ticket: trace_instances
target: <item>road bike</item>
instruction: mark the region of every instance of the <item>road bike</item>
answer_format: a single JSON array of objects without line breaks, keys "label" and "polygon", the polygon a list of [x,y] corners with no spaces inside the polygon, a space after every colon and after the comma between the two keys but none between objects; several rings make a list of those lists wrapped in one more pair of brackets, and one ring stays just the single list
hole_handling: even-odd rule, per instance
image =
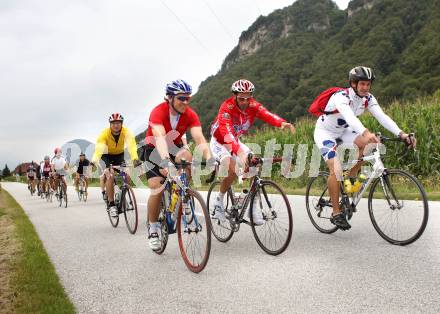
[{"label": "road bike", "polygon": [[[372,163],[372,172],[368,179],[362,185],[357,193],[347,194],[342,181],[340,185],[340,208],[349,221],[357,210],[357,205],[369,187],[368,202],[368,207],[370,219],[375,229],[382,238],[392,244],[399,245],[406,245],[414,242],[422,235],[427,225],[429,212],[427,195],[422,185],[416,177],[406,171],[399,169],[390,169],[385,167],[381,159],[380,144],[376,144],[376,146],[369,155],[353,161],[353,165],[360,161],[367,161]],[[306,191],[306,205],[309,218],[316,229],[323,233],[331,234],[339,229],[329,221],[333,210],[327,186],[328,172],[324,171],[309,181]],[[385,137],[378,133],[377,135],[381,142],[403,141],[399,139],[392,139]]]},{"label": "road bike", "polygon": [[117,184],[116,176],[114,176],[114,199],[115,205],[118,211],[118,216],[114,217],[110,214],[108,197],[106,201],[106,205],[107,213],[111,224],[115,229],[119,223],[119,215],[123,213],[128,231],[132,234],[135,234],[137,230],[138,224],[138,211],[136,199],[134,192],[131,186],[129,185],[127,172],[125,170],[127,165],[123,164],[120,166],[110,165],[109,169],[113,169],[115,173],[118,173],[121,183]]},{"label": "road bike", "polygon": [[[255,239],[259,246],[267,253],[271,255],[278,255],[285,251],[291,241],[293,224],[290,202],[287,197],[282,188],[272,180],[263,180],[261,177],[261,165],[272,162],[274,163],[281,162],[283,158],[260,158],[249,154],[248,159],[250,167],[257,167],[256,175],[251,178],[250,190],[242,192],[242,197],[237,196],[234,192],[231,186],[226,193],[225,210],[226,221],[222,221],[214,218],[215,210],[214,203],[219,193],[220,181],[213,182],[210,187],[207,198],[207,205],[210,213],[213,235],[221,242],[226,242],[230,240],[234,233],[238,232],[242,223],[249,225],[251,228]],[[263,216],[264,224],[259,226],[253,223],[253,211],[261,211]],[[247,210],[249,210],[249,221],[244,217]]]},{"label": "road bike", "polygon": [[210,255],[211,245],[211,228],[209,216],[204,200],[200,193],[192,189],[187,174],[185,170],[191,167],[192,163],[183,160],[179,163],[174,163],[178,173],[173,176],[169,174],[163,182],[164,191],[161,198],[159,218],[158,221],[161,225],[159,237],[161,244],[160,248],[154,252],[161,255],[164,252],[167,245],[169,235],[177,232],[180,252],[185,264],[189,270],[195,273],[201,272],[206,266]]}]

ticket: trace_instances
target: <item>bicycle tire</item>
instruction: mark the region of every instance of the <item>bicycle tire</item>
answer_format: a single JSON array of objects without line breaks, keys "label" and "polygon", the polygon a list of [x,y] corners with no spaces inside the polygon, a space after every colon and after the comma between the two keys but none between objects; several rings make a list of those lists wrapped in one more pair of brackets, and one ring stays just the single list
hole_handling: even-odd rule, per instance
[{"label": "bicycle tire", "polygon": [[[262,180],[258,186],[258,190],[264,194],[261,197],[261,203],[265,202],[269,209],[261,208],[256,210],[263,210],[262,216],[266,223],[260,226],[255,225],[253,219],[254,204],[254,200],[257,195],[257,190],[252,191],[250,206],[250,223],[255,239],[260,247],[269,255],[278,255],[284,252],[289,245],[291,240],[293,227],[293,221],[290,203],[285,193],[279,185],[272,181],[268,180]],[[282,230],[287,231],[285,237],[280,238],[280,246],[275,248],[273,244],[270,248],[266,241],[267,237],[260,237],[260,231],[266,230],[271,231],[278,227],[279,227],[275,233],[268,238],[270,239],[277,239],[277,235],[281,235]],[[269,195],[266,190],[268,187],[278,191],[281,197],[280,203],[274,206],[276,200],[268,201]],[[284,226],[279,223],[283,215],[289,221]],[[280,209],[283,202],[287,206],[285,207],[286,213],[281,213]],[[276,244],[279,242],[275,240]]]},{"label": "bicycle tire", "polygon": [[[136,233],[138,225],[138,211],[136,199],[133,189],[127,185],[126,188],[122,194],[121,200],[122,204],[122,209],[124,213],[125,220],[128,231],[132,234]],[[127,196],[128,198],[128,205],[127,202]]]},{"label": "bicycle tire", "polygon": [[[397,169],[386,169],[382,175],[374,180],[371,187],[368,199],[368,206],[370,219],[376,231],[383,239],[392,244],[404,246],[412,243],[421,237],[426,227],[429,215],[429,208],[427,195],[422,185],[418,180],[418,179],[411,174],[403,170]],[[414,183],[420,193],[420,201],[416,199],[417,203],[413,203],[413,207],[423,207],[423,216],[420,220],[421,224],[416,227],[417,231],[407,238],[403,239],[397,239],[384,230],[386,226],[381,224],[380,219],[384,216],[380,217],[376,208],[376,215],[373,206],[373,200],[377,203],[377,199],[374,199],[374,194],[376,190],[376,187],[380,187],[381,178],[385,178],[383,182],[386,187],[389,191],[385,191],[384,195],[389,192],[395,199],[397,189],[390,188],[390,176],[394,175],[400,175],[407,178]],[[402,210],[405,202],[412,202],[408,200],[401,200],[402,208],[388,208],[391,210],[386,213],[393,220],[392,216],[396,216],[403,212]],[[403,224],[402,219],[395,219],[395,222],[391,221],[391,225],[395,223],[400,225]],[[404,224],[409,225],[414,221],[414,217],[412,217]],[[407,195],[411,189],[405,188],[405,192]],[[403,180],[399,179],[398,181],[401,186]],[[399,231],[396,231],[396,237],[399,237]],[[409,212],[404,212],[412,214],[414,211]],[[381,196],[379,191],[377,196]]]},{"label": "bicycle tire", "polygon": [[[209,215],[203,198],[199,193],[190,189],[187,189],[188,200],[192,203],[190,206],[192,214],[195,218],[192,221],[191,225],[185,227],[186,219],[186,214],[183,213],[183,206],[178,207],[177,229],[180,252],[185,264],[189,270],[195,273],[201,272],[206,266],[209,259],[211,247],[211,227]],[[190,254],[189,249],[195,248],[196,243],[201,243],[198,241],[204,241],[204,246],[201,253],[200,252],[201,260],[196,262],[195,259],[200,254]],[[196,208],[194,201],[200,204],[200,208]],[[196,240],[194,238],[200,234],[200,237]],[[190,241],[185,241],[187,237]],[[195,234],[195,236],[191,236],[191,234]],[[202,238],[204,234],[205,239]]]},{"label": "bicycle tire", "polygon": [[[211,201],[211,196],[213,192],[217,185],[221,185],[219,181],[214,181],[211,185],[208,192],[207,199],[207,206],[209,214],[211,220],[212,232],[216,239],[221,242],[225,243],[229,241],[232,237],[234,233],[233,229],[232,229],[228,220],[222,222],[216,219],[213,219],[212,216],[214,213],[213,201]],[[225,211],[226,212],[229,206],[233,206],[233,201],[232,190],[228,189],[226,198]]]},{"label": "bicycle tire", "polygon": [[[158,221],[161,225],[161,236],[160,234],[161,245],[160,249],[152,251],[156,253],[156,254],[161,255],[165,250],[168,242],[168,238],[169,234],[168,225],[166,221],[166,215],[165,210],[166,212],[165,203],[165,194],[167,190],[165,190],[161,197],[160,210]],[[148,226],[147,224],[147,228],[148,230]],[[147,220],[148,222],[148,217]]]},{"label": "bicycle tire", "polygon": [[[323,233],[330,234],[336,232],[339,228],[330,222],[330,218],[331,212],[327,211],[333,211],[330,200],[329,196],[324,198],[322,197],[327,191],[323,191],[321,195],[315,196],[310,193],[313,183],[320,178],[325,178],[324,182],[320,182],[321,186],[325,184],[325,189],[328,189],[326,177],[327,179],[329,173],[324,171],[323,172],[319,172],[318,176],[311,178],[308,183],[306,190],[306,207],[309,218],[315,228],[319,231]],[[321,216],[323,210],[326,210],[322,218]],[[329,208],[322,209],[323,206]],[[319,208],[321,210],[318,212]]]}]

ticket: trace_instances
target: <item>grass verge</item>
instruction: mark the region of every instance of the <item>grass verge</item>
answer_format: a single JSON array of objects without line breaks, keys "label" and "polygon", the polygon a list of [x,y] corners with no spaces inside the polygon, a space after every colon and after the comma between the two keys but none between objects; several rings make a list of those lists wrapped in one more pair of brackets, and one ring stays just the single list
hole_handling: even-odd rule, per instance
[{"label": "grass verge", "polygon": [[51,262],[33,226],[21,207],[5,190],[0,190],[0,224],[2,231],[0,239],[0,268],[2,275],[0,294],[0,312],[25,313],[75,313],[74,307],[68,298]]}]

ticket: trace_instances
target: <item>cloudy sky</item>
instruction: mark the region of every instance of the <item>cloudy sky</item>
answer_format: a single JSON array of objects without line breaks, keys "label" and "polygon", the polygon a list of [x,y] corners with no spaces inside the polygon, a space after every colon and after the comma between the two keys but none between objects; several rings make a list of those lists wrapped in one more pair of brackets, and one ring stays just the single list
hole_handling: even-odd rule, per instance
[{"label": "cloudy sky", "polygon": [[[3,128],[0,137],[0,170],[6,163],[12,169],[21,161],[40,160],[45,154],[51,154],[54,148],[76,138],[83,138],[93,142],[101,130],[108,125],[107,119],[110,112],[120,112],[126,117],[126,125],[136,133],[144,129],[150,110],[163,100],[164,86],[167,82],[177,78],[184,78],[196,88],[208,76],[216,73],[227,54],[237,45],[240,34],[250,26],[259,15],[267,15],[274,10],[291,4],[293,0],[195,0],[189,1],[171,0],[0,0],[0,104]],[[339,7],[345,10],[349,0],[337,0]]]}]

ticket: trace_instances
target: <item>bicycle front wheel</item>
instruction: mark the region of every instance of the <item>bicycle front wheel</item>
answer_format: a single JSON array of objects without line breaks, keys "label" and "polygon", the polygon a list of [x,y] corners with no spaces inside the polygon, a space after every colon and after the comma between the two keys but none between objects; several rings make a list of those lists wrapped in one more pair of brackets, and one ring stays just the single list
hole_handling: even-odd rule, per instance
[{"label": "bicycle front wheel", "polygon": [[124,193],[122,199],[122,208],[123,210],[126,223],[128,229],[131,234],[135,234],[137,230],[138,222],[138,213],[137,204],[135,196],[133,189],[129,186],[127,185]]},{"label": "bicycle front wheel", "polygon": [[323,233],[331,234],[338,230],[338,227],[331,223],[330,220],[333,209],[328,189],[328,184],[327,182],[329,173],[325,172],[320,172],[317,177],[311,178],[307,186],[306,193],[306,206],[308,215],[314,227],[319,231]]},{"label": "bicycle front wheel", "polygon": [[[215,211],[214,204],[217,197],[219,193],[220,184],[219,180],[212,183],[208,192],[207,201],[207,206],[209,213],[211,221],[212,231],[213,235],[221,242],[225,242],[229,241],[232,237],[234,232],[231,227],[231,226],[228,220],[222,221],[213,218]],[[226,196],[226,200],[224,202],[225,212],[228,212],[230,206],[232,207],[233,203],[233,199],[231,189],[229,189]]]},{"label": "bicycle front wheel", "polygon": [[195,273],[201,272],[205,267],[209,258],[211,246],[211,226],[208,212],[204,201],[202,197],[198,192],[188,189],[182,205],[178,208],[177,229],[179,246],[182,257],[188,269]]},{"label": "bicycle front wheel", "polygon": [[67,189],[64,185],[62,188],[63,192],[63,197],[65,208],[67,208],[68,198],[67,193]]},{"label": "bicycle front wheel", "polygon": [[118,215],[115,217],[113,217],[110,213],[110,211],[108,206],[108,202],[109,201],[105,202],[106,206],[106,210],[107,210],[108,217],[112,226],[115,228],[118,226],[119,220],[119,215]]},{"label": "bicycle front wheel", "polygon": [[419,181],[412,175],[402,170],[394,169],[386,169],[381,176],[373,181],[369,195],[368,204],[370,218],[375,229],[382,238],[392,244],[399,245],[407,245],[417,240],[423,233],[427,224],[429,211],[428,206],[428,201],[425,190]]},{"label": "bicycle front wheel", "polygon": [[[280,187],[275,183],[271,181],[261,181],[259,188],[251,195],[250,212],[250,220],[253,233],[256,240],[260,247],[267,253],[271,255],[278,255],[285,251],[291,240],[293,224],[290,204],[286,195]],[[259,226],[254,224],[253,217],[253,211],[261,211],[265,223]]]}]

